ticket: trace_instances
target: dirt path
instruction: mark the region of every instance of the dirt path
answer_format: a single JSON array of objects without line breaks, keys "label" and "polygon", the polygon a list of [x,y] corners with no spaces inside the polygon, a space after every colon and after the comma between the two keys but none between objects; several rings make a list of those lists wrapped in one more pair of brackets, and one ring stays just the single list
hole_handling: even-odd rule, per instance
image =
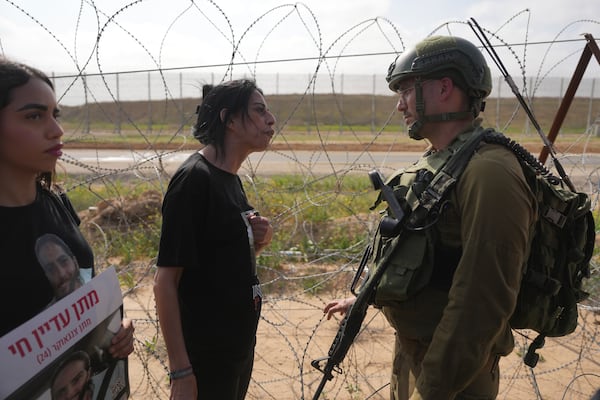
[{"label": "dirt path", "polygon": [[[321,308],[330,295],[314,296],[297,293],[284,297],[267,297],[259,327],[255,366],[247,399],[268,399],[287,400],[310,399],[323,376],[309,364],[312,360],[326,355],[337,330],[336,321],[323,321]],[[600,387],[600,347],[597,342],[599,316],[583,310],[582,324],[576,333],[562,339],[548,339],[545,347],[540,351],[541,361],[534,371],[525,367],[519,357],[524,351],[528,342],[520,334],[516,335],[517,346],[512,354],[501,361],[502,384],[499,399],[516,400],[551,400],[574,399],[589,400],[593,392]],[[362,399],[388,399],[389,371],[394,334],[382,315],[376,309],[370,309],[360,334],[343,364],[343,372],[326,384],[323,399],[355,400]],[[158,332],[150,283],[146,282],[124,300],[127,316],[136,319],[136,350],[130,361],[131,400],[168,399],[168,385],[166,377],[166,355]]]}]

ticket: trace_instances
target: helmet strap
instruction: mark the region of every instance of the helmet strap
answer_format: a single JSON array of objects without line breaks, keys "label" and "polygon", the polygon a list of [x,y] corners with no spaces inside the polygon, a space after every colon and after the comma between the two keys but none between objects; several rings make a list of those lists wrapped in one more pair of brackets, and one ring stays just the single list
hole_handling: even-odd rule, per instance
[{"label": "helmet strap", "polygon": [[426,122],[442,122],[456,120],[460,120],[469,118],[473,116],[473,113],[470,111],[465,111],[461,112],[456,112],[444,113],[432,115],[424,116],[423,119]]},{"label": "helmet strap", "polygon": [[[421,76],[415,79],[416,115],[416,121],[411,124],[408,129],[409,137],[416,140],[422,140],[423,138],[419,133],[426,122],[442,122],[467,119],[475,116],[476,117],[480,110],[475,111],[475,109],[467,111],[445,113],[429,115],[425,115],[425,103],[423,97]],[[480,101],[479,104],[474,105],[474,108],[478,108],[482,105]]]},{"label": "helmet strap", "polygon": [[420,140],[425,139],[419,133],[423,126],[426,121],[424,118],[425,116],[425,104],[423,98],[421,77],[417,77],[414,82],[414,86],[416,101],[416,120],[408,127],[408,131],[409,137],[415,140]]},{"label": "helmet strap", "polygon": [[423,140],[424,138],[419,133],[423,125],[423,121],[421,120],[416,120],[408,127],[408,131],[409,137],[415,140]]}]

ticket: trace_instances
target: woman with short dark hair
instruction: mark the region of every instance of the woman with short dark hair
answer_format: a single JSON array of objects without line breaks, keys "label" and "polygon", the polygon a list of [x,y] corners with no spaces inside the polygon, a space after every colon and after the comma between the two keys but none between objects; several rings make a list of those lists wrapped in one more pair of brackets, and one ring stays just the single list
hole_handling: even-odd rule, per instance
[{"label": "woman with short dark hair", "polygon": [[275,118],[269,109],[261,91],[252,80],[234,80],[207,89],[197,113],[193,134],[205,146],[186,160],[172,178],[163,203],[163,220],[154,289],[159,320],[167,348],[170,370],[171,398],[236,400],[245,398],[250,380],[254,357],[254,350],[262,297],[256,271],[255,257],[272,239],[272,229],[267,218],[260,216],[248,202],[237,172],[250,153],[264,151],[273,137]]}]

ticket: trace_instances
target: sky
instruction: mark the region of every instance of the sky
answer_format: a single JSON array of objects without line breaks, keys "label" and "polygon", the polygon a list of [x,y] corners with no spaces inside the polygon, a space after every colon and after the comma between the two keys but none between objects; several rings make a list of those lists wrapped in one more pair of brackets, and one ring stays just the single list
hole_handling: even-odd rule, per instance
[{"label": "sky", "polygon": [[[272,0],[96,0],[62,0],[58,2],[43,0],[0,0],[0,54],[28,63],[45,71],[58,73],[135,71],[140,70],[198,67],[202,70],[224,72],[233,59],[235,72],[252,73],[311,73],[318,69],[330,74],[384,74],[396,55],[432,33],[462,36],[480,45],[465,21],[472,17],[482,26],[514,46],[500,48],[499,53],[513,75],[524,71],[527,75],[571,76],[585,43],[582,34],[589,33],[600,39],[600,2],[589,0],[457,0],[453,1],[361,0],[307,0],[296,3]],[[600,76],[597,68],[590,73]]]}]

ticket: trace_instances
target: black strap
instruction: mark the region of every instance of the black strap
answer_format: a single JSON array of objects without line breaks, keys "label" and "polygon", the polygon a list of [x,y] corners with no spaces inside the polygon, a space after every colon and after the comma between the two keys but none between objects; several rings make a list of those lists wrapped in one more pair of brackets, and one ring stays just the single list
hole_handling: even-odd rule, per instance
[{"label": "black strap", "polygon": [[458,178],[464,170],[469,161],[486,133],[493,130],[478,128],[467,140],[450,158],[438,173],[436,173],[430,183],[420,196],[419,201],[419,205],[410,216],[409,223],[414,226],[418,226],[427,216],[440,202],[445,195],[456,183]]}]

